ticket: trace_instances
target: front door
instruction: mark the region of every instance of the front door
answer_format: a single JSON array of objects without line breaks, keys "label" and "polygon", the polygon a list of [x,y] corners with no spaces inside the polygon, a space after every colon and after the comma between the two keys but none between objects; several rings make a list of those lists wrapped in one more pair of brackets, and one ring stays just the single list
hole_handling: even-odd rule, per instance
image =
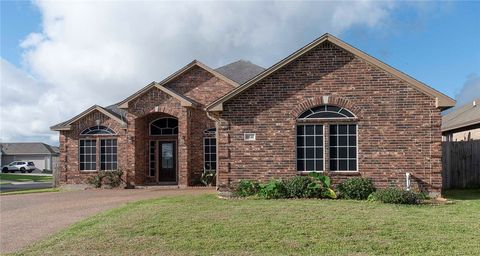
[{"label": "front door", "polygon": [[159,141],[158,146],[158,169],[159,171],[158,176],[159,182],[176,182],[176,143],[172,141]]}]

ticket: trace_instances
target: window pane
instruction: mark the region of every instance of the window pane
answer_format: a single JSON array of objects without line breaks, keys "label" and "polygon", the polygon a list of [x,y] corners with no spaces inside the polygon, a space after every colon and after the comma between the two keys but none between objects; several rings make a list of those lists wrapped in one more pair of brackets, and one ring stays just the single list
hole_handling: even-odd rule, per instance
[{"label": "window pane", "polygon": [[337,125],[330,125],[330,134],[337,134],[337,127],[338,129]]},{"label": "window pane", "polygon": [[306,136],[306,146],[314,146],[315,141],[315,137],[313,136]]},{"label": "window pane", "polygon": [[337,140],[337,136],[330,136],[330,145],[331,147],[336,146],[337,146],[338,143],[337,142],[338,138]]},{"label": "window pane", "polygon": [[316,136],[315,141],[316,139],[316,146],[323,146],[323,136]]},{"label": "window pane", "polygon": [[348,157],[351,158],[356,158],[356,147],[349,147],[348,151],[349,149],[349,152]]},{"label": "window pane", "polygon": [[340,158],[347,158],[347,148],[343,147],[342,147],[338,148],[339,159]]},{"label": "window pane", "polygon": [[304,133],[304,126],[297,126],[297,135],[303,135]]},{"label": "window pane", "polygon": [[347,162],[349,161],[345,160],[339,160],[339,170],[348,170],[347,167]]},{"label": "window pane", "polygon": [[316,125],[315,128],[315,134],[318,135],[322,135],[323,133],[323,126],[321,125]]},{"label": "window pane", "polygon": [[305,127],[305,134],[310,135],[314,135],[314,126],[312,125],[308,125],[306,126]]},{"label": "window pane", "polygon": [[348,142],[349,144],[349,146],[356,146],[356,137],[354,136],[349,136]]},{"label": "window pane", "polygon": [[306,160],[306,171],[315,171],[315,166],[314,168],[315,161],[313,160]]},{"label": "window pane", "polygon": [[304,171],[304,160],[297,160],[297,170],[300,171]]},{"label": "window pane", "polygon": [[356,125],[349,125],[349,134],[356,134]]},{"label": "window pane", "polygon": [[306,148],[306,158],[312,159],[315,157],[314,153],[315,155],[315,149],[313,148]]},{"label": "window pane", "polygon": [[337,160],[332,160],[331,158],[330,163],[330,170],[334,171],[338,170],[337,167]]},{"label": "window pane", "polygon": [[297,139],[297,146],[304,146],[304,137],[302,136],[298,136]]},{"label": "window pane", "polygon": [[303,159],[304,157],[304,148],[297,148],[297,159]]},{"label": "window pane", "polygon": [[347,136],[338,136],[338,146],[347,146]]},{"label": "window pane", "polygon": [[337,148],[335,147],[331,147],[330,150],[330,156],[331,160],[333,158],[337,158]]},{"label": "window pane", "polygon": [[323,161],[321,160],[316,160],[316,171],[323,171]]},{"label": "window pane", "polygon": [[349,170],[353,171],[357,170],[356,165],[356,160],[349,160]]},{"label": "window pane", "polygon": [[323,148],[317,147],[316,149],[315,147],[316,154],[315,158],[318,158],[323,159]]},{"label": "window pane", "polygon": [[338,133],[341,134],[347,134],[347,125],[338,125]]}]

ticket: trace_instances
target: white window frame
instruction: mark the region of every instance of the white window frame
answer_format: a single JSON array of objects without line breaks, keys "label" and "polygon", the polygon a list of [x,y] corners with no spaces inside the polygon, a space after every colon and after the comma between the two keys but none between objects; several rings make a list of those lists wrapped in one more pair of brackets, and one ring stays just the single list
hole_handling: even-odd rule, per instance
[{"label": "white window frame", "polygon": [[[179,122],[177,118],[171,117],[160,117],[150,122],[148,127],[149,135],[152,136],[178,136],[179,130]],[[161,128],[157,126],[155,126],[156,128],[161,130],[166,129],[173,129],[177,128],[177,133],[167,134],[152,134],[151,131],[151,127],[153,123],[158,121],[162,119],[172,119],[177,121],[177,126],[172,128]]]},{"label": "white window frame", "polygon": [[[118,142],[117,138],[101,138],[100,140],[99,138],[100,146],[99,144],[100,149],[100,153],[99,164],[100,164],[99,169],[101,171],[114,171],[118,170]],[[116,156],[116,160],[114,161],[106,161],[102,162],[102,152],[103,148],[107,149],[107,146],[103,147],[102,145],[102,141],[106,141],[108,140],[115,141],[115,145],[116,151],[115,153],[111,152],[110,151],[109,156],[113,158],[114,154]],[[107,164],[115,164],[116,168],[112,169],[102,169],[102,163],[106,165]],[[113,146],[111,146],[109,147],[113,149]]]},{"label": "white window frame", "polygon": [[[78,167],[81,172],[96,172],[98,168],[97,157],[98,157],[97,146],[97,138],[86,138],[84,139],[79,139],[78,148]],[[93,141],[95,142],[95,146],[93,147],[90,146],[90,148],[95,148],[95,154],[94,161],[87,162],[83,161],[83,163],[84,165],[88,163],[90,167],[91,163],[95,163],[95,169],[83,169],[81,168],[82,164],[82,155],[85,156],[86,158],[87,154],[83,153],[83,155],[81,152],[82,145],[82,141]],[[88,156],[92,156],[91,152]],[[84,146],[83,146],[83,147],[87,148]]]},{"label": "white window frame", "polygon": [[[297,123],[296,126],[295,132],[296,144],[295,157],[295,161],[296,171],[299,173],[310,173],[315,172],[322,173],[326,171],[326,160],[325,155],[326,147],[325,142],[326,144],[325,133],[325,124],[319,123]],[[323,144],[322,148],[322,156],[323,170],[318,171],[320,170],[310,171],[306,170],[306,164],[305,160],[310,160],[306,158],[306,138],[305,134],[303,135],[304,141],[303,150],[304,148],[304,156],[302,159],[304,162],[304,170],[298,170],[298,161],[297,152],[299,147],[298,144],[298,136],[297,134],[299,125],[300,126],[306,126],[308,125],[313,125],[311,126],[321,125],[322,127],[322,140]],[[314,137],[314,144],[313,148],[316,149],[316,140]],[[314,157],[313,159],[315,163],[315,167],[317,158]],[[316,135],[317,134],[312,135],[315,137]]]},{"label": "white window frame", "polygon": [[[329,134],[329,141],[328,139],[329,145],[329,151],[330,149],[330,139],[331,135],[330,128],[331,125],[336,125],[337,127],[337,135],[336,135],[338,138],[338,125],[355,125],[356,127],[356,135],[355,133],[356,141],[356,159],[355,157],[356,165],[356,170],[335,170],[331,170],[330,165],[331,157],[329,153],[329,172],[342,173],[354,173],[359,172],[359,152],[358,137],[359,137],[358,130],[358,124],[356,123],[350,123],[352,124],[346,123],[329,123]],[[335,158],[337,161],[337,168],[339,165],[339,160],[347,160],[347,169],[348,169],[349,161],[354,159],[350,159],[348,155],[348,148],[351,146],[346,146],[347,148],[347,158],[343,159],[344,158],[339,158],[338,143],[338,139],[337,142],[337,147],[336,145],[337,151],[337,158]],[[348,135],[349,137],[348,130],[348,126],[347,129],[347,145],[348,143]]]},{"label": "white window frame", "polygon": [[[215,171],[216,173],[218,163],[217,158],[218,160],[217,147],[217,140],[215,136],[208,136],[203,138],[203,167],[204,171]],[[207,153],[206,152],[206,142],[207,138],[209,140],[215,140],[215,161],[214,159],[215,165],[215,169],[212,169],[208,170],[205,168],[206,162],[207,164],[206,157]],[[208,153],[208,154],[212,155],[212,152]],[[213,162],[211,160],[207,162]],[[211,146],[211,145],[212,144],[208,145]]]}]

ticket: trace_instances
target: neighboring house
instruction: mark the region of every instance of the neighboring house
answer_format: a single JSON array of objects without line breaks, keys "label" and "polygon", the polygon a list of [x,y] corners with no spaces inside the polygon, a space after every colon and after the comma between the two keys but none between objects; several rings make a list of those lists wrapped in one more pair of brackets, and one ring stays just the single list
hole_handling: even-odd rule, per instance
[{"label": "neighboring house", "polygon": [[442,117],[442,133],[444,141],[456,141],[479,140],[480,138],[480,106],[477,105],[480,104],[480,98],[479,98],[470,103],[453,110],[453,111]]},{"label": "neighboring house", "polygon": [[239,61],[215,70],[195,60],[161,82],[153,82],[117,104],[107,107],[93,106],[80,114],[50,129],[60,131],[61,171],[60,183],[85,183],[88,177],[101,170],[123,169],[128,182],[136,185],[153,184],[177,184],[181,186],[196,185],[203,170],[217,170],[217,188],[223,192],[231,191],[240,179],[266,180],[307,174],[312,171],[322,172],[332,177],[333,182],[337,183],[347,178],[361,176],[371,178],[377,187],[404,186],[406,173],[412,173],[414,188],[434,193],[441,191],[441,111],[454,106],[454,100],[330,35],[326,34],[265,70],[249,62]]},{"label": "neighboring house", "polygon": [[46,169],[51,170],[58,164],[58,160],[60,153],[58,147],[52,146],[44,143],[36,142],[31,142],[27,143],[0,143],[1,159],[1,165],[5,165],[15,161],[23,160],[29,162],[34,162],[36,168],[40,170]]}]

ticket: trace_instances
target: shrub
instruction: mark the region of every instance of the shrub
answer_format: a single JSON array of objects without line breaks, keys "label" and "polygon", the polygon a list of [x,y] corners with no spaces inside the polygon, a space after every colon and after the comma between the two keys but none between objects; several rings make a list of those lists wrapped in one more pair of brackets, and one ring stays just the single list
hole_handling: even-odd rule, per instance
[{"label": "shrub", "polygon": [[200,181],[203,185],[208,186],[214,185],[216,176],[216,171],[204,171],[201,176]]},{"label": "shrub", "polygon": [[105,172],[105,174],[104,175],[107,180],[108,183],[111,188],[115,188],[120,186],[123,180],[122,179],[123,171],[121,170],[117,170],[115,171],[111,171]]},{"label": "shrub", "polygon": [[348,199],[362,200],[366,200],[371,193],[375,192],[375,188],[371,179],[366,178],[354,177],[356,178],[351,178],[339,184],[337,187],[340,197]]},{"label": "shrub", "polygon": [[93,176],[89,177],[87,180],[89,184],[96,188],[100,188],[102,186],[105,175],[103,171],[102,171]]},{"label": "shrub", "polygon": [[236,191],[236,195],[241,197],[245,197],[252,196],[258,193],[259,189],[260,189],[259,186],[258,182],[254,182],[249,180],[240,180],[240,181],[237,186]]},{"label": "shrub", "polygon": [[285,194],[287,198],[301,198],[310,197],[310,192],[308,188],[311,183],[313,183],[313,181],[310,177],[304,176],[297,176],[290,179],[283,181],[285,189]]},{"label": "shrub", "polygon": [[260,184],[260,190],[258,191],[258,195],[267,199],[274,199],[287,198],[287,195],[284,183],[282,180],[278,180],[272,179],[266,184]]},{"label": "shrub", "polygon": [[337,198],[337,196],[335,192],[331,187],[331,182],[330,177],[316,173],[310,173],[309,176],[316,182],[309,184],[309,189],[310,197],[330,198],[333,199]]},{"label": "shrub", "polygon": [[385,189],[379,190],[371,194],[368,198],[371,201],[379,201],[384,203],[397,204],[417,204],[420,202],[421,198],[420,194],[410,191],[406,191],[401,189],[395,188],[389,188]]}]

